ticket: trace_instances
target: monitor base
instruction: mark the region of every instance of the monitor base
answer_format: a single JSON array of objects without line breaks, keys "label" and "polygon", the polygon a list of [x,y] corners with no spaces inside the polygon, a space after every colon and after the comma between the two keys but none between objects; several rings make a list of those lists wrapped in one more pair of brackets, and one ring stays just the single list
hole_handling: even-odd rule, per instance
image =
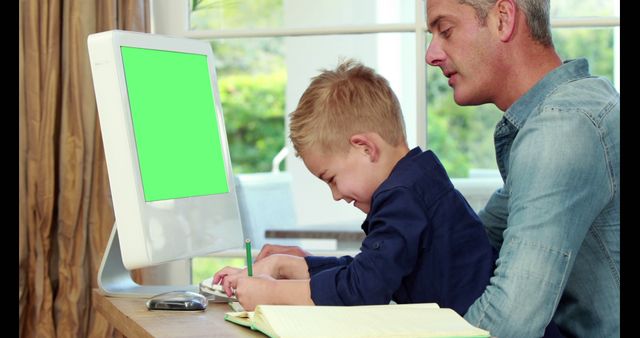
[{"label": "monitor base", "polygon": [[189,291],[198,292],[198,285],[141,285],[132,280],[130,272],[124,266],[122,259],[116,224],[114,224],[98,273],[97,280],[100,293],[106,296],[117,297],[142,298],[148,298],[161,293],[172,291]]}]

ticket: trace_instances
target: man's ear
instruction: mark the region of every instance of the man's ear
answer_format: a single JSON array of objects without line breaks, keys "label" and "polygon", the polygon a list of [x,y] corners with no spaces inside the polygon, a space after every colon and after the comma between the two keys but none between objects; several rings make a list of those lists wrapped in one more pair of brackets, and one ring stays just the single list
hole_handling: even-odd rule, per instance
[{"label": "man's ear", "polygon": [[350,137],[350,142],[351,146],[355,148],[355,150],[368,157],[371,162],[375,162],[379,159],[380,153],[380,149],[378,145],[375,141],[371,134],[355,134]]},{"label": "man's ear", "polygon": [[497,32],[501,42],[507,42],[512,39],[514,33],[516,29],[516,0],[497,0],[497,1],[493,9],[495,16],[496,14]]}]

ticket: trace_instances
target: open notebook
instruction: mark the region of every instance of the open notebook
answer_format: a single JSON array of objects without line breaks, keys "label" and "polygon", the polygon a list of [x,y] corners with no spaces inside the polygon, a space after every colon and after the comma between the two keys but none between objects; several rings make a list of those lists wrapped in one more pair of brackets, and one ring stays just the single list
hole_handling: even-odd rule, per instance
[{"label": "open notebook", "polygon": [[305,337],[329,337],[333,338],[350,337],[490,337],[489,332],[472,326],[452,309],[440,308],[435,303],[425,303],[421,304],[407,304],[356,306],[302,306],[280,305],[258,305],[254,312],[230,312],[225,314],[225,320],[259,331],[272,338]]}]

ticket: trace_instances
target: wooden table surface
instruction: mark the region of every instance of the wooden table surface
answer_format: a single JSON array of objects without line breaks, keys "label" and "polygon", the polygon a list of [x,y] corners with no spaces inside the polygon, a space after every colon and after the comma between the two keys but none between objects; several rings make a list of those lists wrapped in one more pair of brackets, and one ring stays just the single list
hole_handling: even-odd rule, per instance
[{"label": "wooden table surface", "polygon": [[101,294],[98,290],[94,288],[93,292],[95,308],[118,330],[127,337],[246,337],[267,337],[256,331],[224,320],[224,314],[233,310],[225,303],[209,303],[206,311],[149,311],[145,305],[147,298],[130,298],[108,297]]}]

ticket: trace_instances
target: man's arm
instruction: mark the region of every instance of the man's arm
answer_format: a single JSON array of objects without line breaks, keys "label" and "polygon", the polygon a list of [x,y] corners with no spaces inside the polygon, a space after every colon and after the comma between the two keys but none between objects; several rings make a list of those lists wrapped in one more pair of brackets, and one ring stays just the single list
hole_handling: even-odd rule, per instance
[{"label": "man's arm", "polygon": [[257,262],[271,255],[276,254],[285,254],[302,257],[310,256],[311,255],[308,251],[304,250],[298,246],[290,246],[270,244],[265,244],[262,248],[255,260]]},{"label": "man's arm", "polygon": [[554,110],[529,119],[514,141],[510,154],[508,175],[504,190],[508,197],[508,224],[493,277],[482,296],[470,307],[465,317],[471,324],[487,329],[494,335],[501,337],[542,336],[545,328],[552,318],[572,269],[577,254],[588,230],[598,213],[612,196],[607,173],[604,151],[589,119],[580,113]]},{"label": "man's arm", "polygon": [[508,214],[507,205],[509,196],[503,192],[503,187],[494,192],[483,209],[477,213],[483,224],[491,245],[497,250],[501,249],[503,238],[503,233],[506,228]]}]

